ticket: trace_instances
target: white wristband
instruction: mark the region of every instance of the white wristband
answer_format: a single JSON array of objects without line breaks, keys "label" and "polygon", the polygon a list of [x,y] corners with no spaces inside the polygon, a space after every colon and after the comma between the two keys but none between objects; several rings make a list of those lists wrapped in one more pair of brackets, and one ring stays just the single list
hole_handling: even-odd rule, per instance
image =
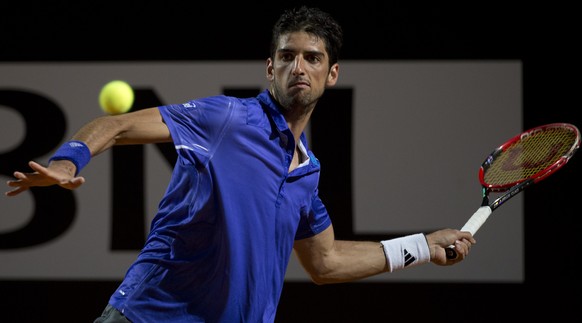
[{"label": "white wristband", "polygon": [[423,233],[417,234],[381,241],[388,265],[389,272],[392,272],[396,270],[421,264],[430,262],[430,252],[427,241]]}]

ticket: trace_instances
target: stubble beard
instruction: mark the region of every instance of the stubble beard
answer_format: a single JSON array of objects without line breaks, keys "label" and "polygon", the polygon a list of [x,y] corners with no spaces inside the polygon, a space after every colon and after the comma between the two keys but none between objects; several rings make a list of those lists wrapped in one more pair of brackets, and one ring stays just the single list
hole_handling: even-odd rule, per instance
[{"label": "stubble beard", "polygon": [[286,95],[281,95],[282,92],[275,88],[274,90],[275,96],[285,114],[289,114],[290,113],[297,116],[301,116],[306,114],[312,110],[318,100],[313,97],[312,93],[302,90],[294,94],[287,93]]}]

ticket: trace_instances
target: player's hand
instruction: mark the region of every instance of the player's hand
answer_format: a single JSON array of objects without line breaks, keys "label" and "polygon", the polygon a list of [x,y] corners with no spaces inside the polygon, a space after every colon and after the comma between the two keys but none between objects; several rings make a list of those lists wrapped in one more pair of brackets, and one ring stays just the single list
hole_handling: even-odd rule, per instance
[{"label": "player's hand", "polygon": [[27,190],[31,187],[37,187],[58,185],[66,189],[76,189],[86,181],[83,177],[75,177],[75,166],[72,162],[65,160],[57,160],[50,163],[49,167],[45,167],[31,160],[28,165],[34,172],[27,173],[16,171],[13,175],[17,180],[9,180],[6,184],[14,189],[5,193],[6,196],[15,196]]},{"label": "player's hand", "polygon": [[[443,229],[426,235],[427,240],[430,252],[431,262],[441,266],[451,265],[461,261],[468,255],[472,245],[476,243],[476,241],[473,237],[470,232],[456,230],[454,229]],[[457,253],[457,257],[453,259],[446,258],[446,248],[453,245]]]}]

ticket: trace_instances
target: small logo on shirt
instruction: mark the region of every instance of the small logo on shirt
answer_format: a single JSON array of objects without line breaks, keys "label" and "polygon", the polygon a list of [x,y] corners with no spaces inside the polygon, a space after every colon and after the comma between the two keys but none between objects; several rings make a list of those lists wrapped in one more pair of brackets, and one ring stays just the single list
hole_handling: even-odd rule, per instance
[{"label": "small logo on shirt", "polygon": [[186,102],[188,103],[184,103],[183,106],[183,107],[188,108],[195,108],[196,106],[195,104],[191,102]]},{"label": "small logo on shirt", "polygon": [[75,142],[70,142],[69,145],[72,148],[84,147],[83,146],[81,143]]}]

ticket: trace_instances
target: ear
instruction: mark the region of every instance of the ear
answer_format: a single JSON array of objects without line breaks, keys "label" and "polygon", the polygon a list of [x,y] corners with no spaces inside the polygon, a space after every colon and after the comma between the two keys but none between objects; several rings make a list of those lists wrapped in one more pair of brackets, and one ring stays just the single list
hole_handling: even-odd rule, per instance
[{"label": "ear", "polygon": [[273,62],[271,58],[268,58],[266,61],[266,76],[269,81],[273,81],[274,77],[273,69]]},{"label": "ear", "polygon": [[332,66],[328,74],[327,80],[326,82],[326,86],[330,87],[335,85],[337,82],[339,75],[339,64],[337,63],[333,65]]}]

